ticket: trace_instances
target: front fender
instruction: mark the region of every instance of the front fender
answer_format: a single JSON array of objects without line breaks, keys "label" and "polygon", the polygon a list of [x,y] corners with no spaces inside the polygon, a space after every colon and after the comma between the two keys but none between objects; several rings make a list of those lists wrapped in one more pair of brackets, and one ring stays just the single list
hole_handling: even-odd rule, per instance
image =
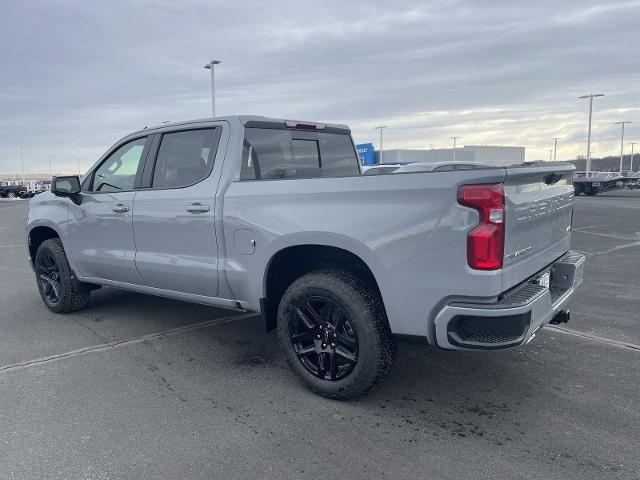
[{"label": "front fender", "polygon": [[55,196],[47,192],[34,197],[30,202],[27,223],[25,227],[26,243],[30,261],[32,263],[29,249],[31,232],[38,227],[43,227],[52,229],[62,241],[71,268],[77,273],[77,269],[71,252],[66,248],[67,243],[69,199]]}]

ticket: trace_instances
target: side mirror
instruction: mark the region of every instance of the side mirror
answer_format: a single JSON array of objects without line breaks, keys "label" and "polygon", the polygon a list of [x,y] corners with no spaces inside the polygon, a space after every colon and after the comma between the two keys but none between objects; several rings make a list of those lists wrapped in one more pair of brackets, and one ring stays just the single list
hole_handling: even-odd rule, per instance
[{"label": "side mirror", "polygon": [[53,178],[51,186],[51,191],[54,195],[62,197],[72,197],[79,194],[81,191],[80,180],[78,176],[61,176]]}]

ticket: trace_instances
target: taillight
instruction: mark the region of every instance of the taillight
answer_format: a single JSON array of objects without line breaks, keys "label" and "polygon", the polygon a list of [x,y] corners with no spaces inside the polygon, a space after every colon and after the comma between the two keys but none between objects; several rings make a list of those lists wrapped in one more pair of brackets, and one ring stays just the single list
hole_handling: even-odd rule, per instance
[{"label": "taillight", "polygon": [[468,233],[467,242],[467,256],[468,264],[472,269],[487,270],[494,270],[502,268],[504,249],[504,194],[502,184],[479,184],[477,185],[464,185],[458,188],[458,201],[461,205],[476,209],[479,214],[479,224]]}]

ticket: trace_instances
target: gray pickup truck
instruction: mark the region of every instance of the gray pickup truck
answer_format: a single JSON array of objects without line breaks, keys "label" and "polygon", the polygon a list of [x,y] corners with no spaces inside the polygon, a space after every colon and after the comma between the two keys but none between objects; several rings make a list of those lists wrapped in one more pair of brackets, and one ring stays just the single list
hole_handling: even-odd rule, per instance
[{"label": "gray pickup truck", "polygon": [[453,350],[499,349],[527,343],[543,325],[568,320],[565,304],[582,281],[584,255],[569,251],[574,192],[571,183],[573,167],[564,163],[532,167],[490,168],[364,176],[347,126],[251,116],[232,116],[145,128],[120,140],[82,177],[55,177],[50,191],[31,199],[27,230],[29,256],[44,304],[54,312],[67,313],[87,306],[91,290],[106,286],[261,314],[267,329],[275,329],[290,365],[312,391],[333,398],[352,398],[365,392],[386,374],[393,362],[398,336]]}]

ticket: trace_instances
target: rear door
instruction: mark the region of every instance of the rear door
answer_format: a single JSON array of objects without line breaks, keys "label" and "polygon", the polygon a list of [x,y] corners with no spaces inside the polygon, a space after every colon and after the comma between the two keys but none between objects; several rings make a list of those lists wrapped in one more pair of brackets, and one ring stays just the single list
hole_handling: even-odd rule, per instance
[{"label": "rear door", "polygon": [[166,132],[154,137],[154,147],[148,158],[143,177],[144,188],[136,194],[133,222],[136,245],[135,264],[147,285],[161,289],[210,297],[218,296],[218,248],[215,223],[215,197],[224,149],[218,149],[223,128],[221,123],[210,127]]},{"label": "rear door", "polygon": [[505,215],[504,283],[505,289],[512,286],[537,272],[569,250],[574,190],[571,182],[574,166],[567,164],[557,164],[546,166],[507,167],[504,187],[506,208]]}]

